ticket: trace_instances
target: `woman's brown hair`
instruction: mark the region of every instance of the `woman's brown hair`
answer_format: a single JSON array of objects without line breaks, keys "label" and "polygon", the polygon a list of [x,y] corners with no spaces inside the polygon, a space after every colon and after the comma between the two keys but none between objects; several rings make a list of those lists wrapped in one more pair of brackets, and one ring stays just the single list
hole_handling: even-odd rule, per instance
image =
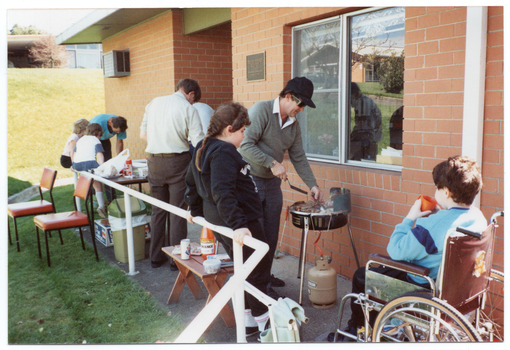
[{"label": "woman's brown hair", "polygon": [[232,132],[238,131],[243,127],[251,124],[247,109],[239,103],[235,102],[230,103],[219,106],[212,116],[207,131],[207,133],[202,142],[202,147],[196,150],[195,164],[198,170],[201,171],[200,161],[203,150],[209,138],[219,136],[227,126],[232,126]]}]

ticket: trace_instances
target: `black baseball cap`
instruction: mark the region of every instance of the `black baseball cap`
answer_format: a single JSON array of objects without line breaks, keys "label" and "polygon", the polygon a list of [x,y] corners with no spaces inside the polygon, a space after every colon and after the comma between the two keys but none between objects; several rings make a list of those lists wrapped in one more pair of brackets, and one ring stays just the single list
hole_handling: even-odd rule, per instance
[{"label": "black baseball cap", "polygon": [[287,82],[286,87],[285,85],[284,91],[290,91],[294,94],[308,106],[312,108],[317,108],[311,98],[313,94],[314,88],[312,81],[311,81],[305,77],[295,77]]}]

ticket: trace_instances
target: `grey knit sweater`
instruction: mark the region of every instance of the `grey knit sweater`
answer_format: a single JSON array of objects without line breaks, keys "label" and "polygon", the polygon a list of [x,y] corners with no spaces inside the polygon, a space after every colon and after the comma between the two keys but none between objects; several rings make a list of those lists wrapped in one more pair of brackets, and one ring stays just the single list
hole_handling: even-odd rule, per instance
[{"label": "grey knit sweater", "polygon": [[275,160],[281,163],[283,161],[285,151],[288,151],[289,157],[295,169],[305,184],[310,188],[317,185],[315,177],[312,171],[303,148],[301,133],[299,124],[297,121],[281,130],[278,117],[278,114],[273,113],[273,100],[259,102],[248,109],[251,125],[245,129],[245,137],[239,149],[238,150],[251,167],[251,174],[258,177],[265,178],[271,178],[274,176],[270,169],[272,161]]}]

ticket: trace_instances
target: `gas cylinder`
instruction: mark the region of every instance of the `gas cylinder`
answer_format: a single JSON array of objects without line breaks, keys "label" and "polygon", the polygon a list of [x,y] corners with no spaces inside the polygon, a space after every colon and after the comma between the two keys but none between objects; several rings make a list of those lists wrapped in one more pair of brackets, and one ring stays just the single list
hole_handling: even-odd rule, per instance
[{"label": "gas cylinder", "polygon": [[326,309],[334,306],[337,298],[337,275],[335,270],[330,265],[331,261],[331,257],[327,256],[322,256],[316,260],[316,266],[312,267],[308,272],[308,289],[309,299],[313,307],[320,309]]},{"label": "gas cylinder", "polygon": [[208,255],[212,255],[215,254],[215,238],[213,232],[209,229],[205,227],[203,227],[200,239],[201,249],[201,253],[204,260],[206,260]]}]

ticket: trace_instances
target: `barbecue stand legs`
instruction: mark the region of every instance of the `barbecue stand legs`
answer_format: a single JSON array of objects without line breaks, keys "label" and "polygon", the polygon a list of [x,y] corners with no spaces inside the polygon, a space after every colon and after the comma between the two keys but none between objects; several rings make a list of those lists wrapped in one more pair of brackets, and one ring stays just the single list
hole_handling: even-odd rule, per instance
[{"label": "barbecue stand legs", "polygon": [[300,263],[299,270],[300,274],[299,274],[298,278],[300,278],[299,304],[302,305],[302,298],[304,282],[304,274],[306,258],[306,247],[307,239],[309,228],[309,217],[304,217],[304,227],[302,231],[302,239],[300,253]]},{"label": "barbecue stand legs", "polygon": [[[300,280],[299,304],[302,305],[302,296],[304,284],[304,275],[306,259],[306,251],[307,239],[309,228],[309,217],[304,217],[303,220],[302,238],[300,250],[300,254],[298,270],[298,276],[297,276]],[[351,244],[353,252],[356,262],[358,269],[360,265],[357,252],[352,234],[349,221],[347,221],[347,225]]]},{"label": "barbecue stand legs", "polygon": [[352,234],[351,231],[350,224],[348,221],[347,226],[348,226],[348,230],[352,247],[355,259],[357,264],[357,268],[359,269],[360,267],[359,258],[358,260],[357,250],[356,250]]}]

